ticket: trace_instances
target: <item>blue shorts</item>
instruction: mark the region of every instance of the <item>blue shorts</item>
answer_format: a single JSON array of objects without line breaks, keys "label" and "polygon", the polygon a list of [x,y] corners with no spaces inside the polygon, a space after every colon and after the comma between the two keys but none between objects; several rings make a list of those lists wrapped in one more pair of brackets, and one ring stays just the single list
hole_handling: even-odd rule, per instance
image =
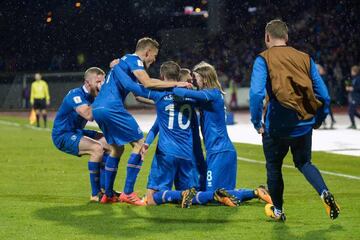
[{"label": "blue shorts", "polygon": [[196,168],[194,161],[177,157],[171,155],[167,155],[163,153],[157,149],[153,159],[151,168],[150,173],[148,179],[148,183],[147,188],[159,191],[171,190],[174,183],[176,190],[185,190],[194,187],[198,187],[198,176]]},{"label": "blue shorts", "polygon": [[219,188],[224,188],[228,190],[234,190],[236,185],[237,163],[237,156],[236,151],[223,151],[225,152],[213,153],[208,155],[206,161],[208,167],[206,177],[206,191],[214,191]]},{"label": "blue shorts", "polygon": [[52,139],[55,146],[60,150],[66,153],[73,154],[71,155],[79,156],[79,145],[80,141],[83,136],[86,136],[90,138],[95,139],[95,137],[98,133],[97,131],[89,130],[81,129],[83,130],[78,130],[74,132],[66,132],[62,134],[56,135],[52,135]]},{"label": "blue shorts", "polygon": [[99,108],[93,109],[93,115],[94,119],[97,123],[102,131],[106,140],[108,144],[115,144],[119,146],[124,145],[128,143],[137,141],[143,138],[143,134],[139,126],[133,116],[124,109],[113,109],[102,107],[104,108]]}]

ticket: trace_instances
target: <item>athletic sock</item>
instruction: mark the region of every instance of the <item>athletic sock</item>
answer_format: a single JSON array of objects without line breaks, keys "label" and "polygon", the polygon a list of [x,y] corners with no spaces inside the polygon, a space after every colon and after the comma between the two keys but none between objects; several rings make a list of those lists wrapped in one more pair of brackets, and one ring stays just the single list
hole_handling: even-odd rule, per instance
[{"label": "athletic sock", "polygon": [[177,203],[181,201],[182,200],[182,196],[181,191],[170,191],[166,190],[168,191],[159,191],[154,193],[153,198],[156,204],[158,205],[166,203]]},{"label": "athletic sock", "polygon": [[47,126],[47,114],[43,114],[44,125],[45,129]]},{"label": "athletic sock", "polygon": [[105,167],[106,161],[109,155],[110,154],[104,153],[102,158],[102,162],[100,164],[100,187],[103,189],[105,189]]},{"label": "athletic sock", "polygon": [[134,191],[134,187],[137,177],[142,165],[141,155],[139,154],[133,153],[130,156],[129,160],[128,158],[127,173],[125,184],[124,191],[125,194],[129,194],[133,192]]},{"label": "athletic sock", "polygon": [[120,160],[118,157],[114,157],[108,156],[105,166],[105,193],[108,197],[112,197],[113,193],[113,189],[114,183],[116,177],[119,161]]},{"label": "athletic sock", "polygon": [[40,115],[38,114],[36,114],[36,119],[37,127],[40,127]]},{"label": "athletic sock", "polygon": [[90,183],[92,192],[92,196],[93,196],[97,195],[100,191],[100,180],[99,182],[100,163],[98,162],[93,162],[89,161],[88,164],[88,168],[90,175]]},{"label": "athletic sock", "polygon": [[328,190],[328,189],[319,171],[315,166],[310,163],[306,163],[301,167],[301,171],[311,185],[315,188],[319,195],[321,195],[324,190]]},{"label": "athletic sock", "polygon": [[203,192],[197,192],[197,193],[193,199],[192,202],[194,204],[206,204],[213,201],[214,199],[214,192],[212,191],[205,191]]},{"label": "athletic sock", "polygon": [[236,190],[228,190],[228,193],[234,196],[242,202],[247,201],[258,197],[255,194],[254,190],[248,189],[238,189]]}]

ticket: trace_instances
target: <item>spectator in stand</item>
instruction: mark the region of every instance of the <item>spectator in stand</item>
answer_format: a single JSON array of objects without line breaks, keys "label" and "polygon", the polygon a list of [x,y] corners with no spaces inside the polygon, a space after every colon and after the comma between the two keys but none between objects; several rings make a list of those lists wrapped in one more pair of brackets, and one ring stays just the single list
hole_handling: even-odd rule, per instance
[{"label": "spectator in stand", "polygon": [[349,115],[351,123],[351,125],[347,128],[350,129],[356,129],[355,116],[359,118],[360,120],[360,114],[357,110],[357,108],[360,104],[360,66],[354,65],[351,69],[351,73],[352,79],[351,86],[346,86],[346,90],[349,94]]}]

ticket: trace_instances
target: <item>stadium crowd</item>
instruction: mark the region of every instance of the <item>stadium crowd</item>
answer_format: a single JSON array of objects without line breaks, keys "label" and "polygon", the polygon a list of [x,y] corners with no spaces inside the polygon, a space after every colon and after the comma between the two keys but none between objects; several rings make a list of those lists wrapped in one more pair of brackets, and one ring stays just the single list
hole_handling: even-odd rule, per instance
[{"label": "stadium crowd", "polygon": [[[350,67],[360,63],[360,54],[358,50],[360,46],[360,33],[356,28],[360,23],[356,13],[359,12],[359,6],[354,2],[348,2],[328,0],[324,2],[295,0],[283,5],[280,0],[265,4],[263,2],[251,3],[247,1],[238,3],[234,1],[226,2],[225,10],[226,14],[224,27],[222,31],[214,35],[209,36],[196,51],[190,46],[183,49],[177,49],[171,53],[164,56],[160,54],[154,69],[157,69],[164,60],[176,60],[181,66],[188,67],[202,60],[212,63],[219,70],[219,77],[224,87],[229,87],[233,80],[236,87],[249,86],[251,67],[254,57],[264,48],[262,31],[264,27],[264,23],[270,19],[279,17],[289,23],[291,35],[289,44],[299,49],[310,53],[315,60],[325,68],[327,79],[333,102],[344,105],[347,101],[345,86],[346,82],[350,80]],[[45,32],[45,25],[42,29],[34,30],[34,34],[43,41],[27,40],[31,42],[32,50],[25,50],[26,44],[19,48],[4,49],[4,53],[0,58],[0,71],[10,72],[21,71],[75,71],[84,70],[93,65],[106,66],[108,61],[128,50],[129,41],[119,34],[112,36],[117,39],[104,41],[99,31],[107,33],[116,31],[115,25],[97,17],[93,27],[96,31],[90,44],[84,48],[79,48],[68,39],[61,39],[62,35],[53,28]],[[74,30],[71,22],[58,23],[70,32]],[[119,44],[125,46],[120,53],[108,51]],[[156,35],[158,30],[154,28],[151,33]],[[85,27],[81,31],[88,31],[89,28]],[[85,18],[92,17],[83,13]],[[127,38],[135,37],[130,33]],[[96,14],[104,14],[100,10]],[[100,44],[92,44],[96,41]],[[114,22],[118,22],[115,17]],[[26,21],[25,17],[22,21]]]}]

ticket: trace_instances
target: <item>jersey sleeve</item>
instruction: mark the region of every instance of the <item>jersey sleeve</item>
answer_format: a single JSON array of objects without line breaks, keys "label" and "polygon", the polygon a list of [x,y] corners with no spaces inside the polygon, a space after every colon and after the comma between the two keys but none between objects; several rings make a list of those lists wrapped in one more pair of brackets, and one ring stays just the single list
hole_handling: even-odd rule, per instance
[{"label": "jersey sleeve", "polygon": [[151,145],[157,135],[159,131],[158,119],[156,117],[156,119],[152,127],[148,133],[145,141],[145,144]]},{"label": "jersey sleeve", "polygon": [[205,90],[191,90],[183,88],[179,88],[177,87],[173,89],[174,94],[181,97],[186,98],[192,98],[200,102],[206,102],[215,100],[216,96],[216,95],[211,93],[211,91]]},{"label": "jersey sleeve", "polygon": [[78,92],[70,92],[67,97],[67,103],[74,109],[82,105],[91,105],[90,102],[89,102],[85,99],[84,95]]},{"label": "jersey sleeve", "polygon": [[130,71],[133,72],[136,70],[145,70],[144,65],[144,64],[139,57],[130,55],[126,55],[128,56],[124,56],[122,59],[129,67]]}]

